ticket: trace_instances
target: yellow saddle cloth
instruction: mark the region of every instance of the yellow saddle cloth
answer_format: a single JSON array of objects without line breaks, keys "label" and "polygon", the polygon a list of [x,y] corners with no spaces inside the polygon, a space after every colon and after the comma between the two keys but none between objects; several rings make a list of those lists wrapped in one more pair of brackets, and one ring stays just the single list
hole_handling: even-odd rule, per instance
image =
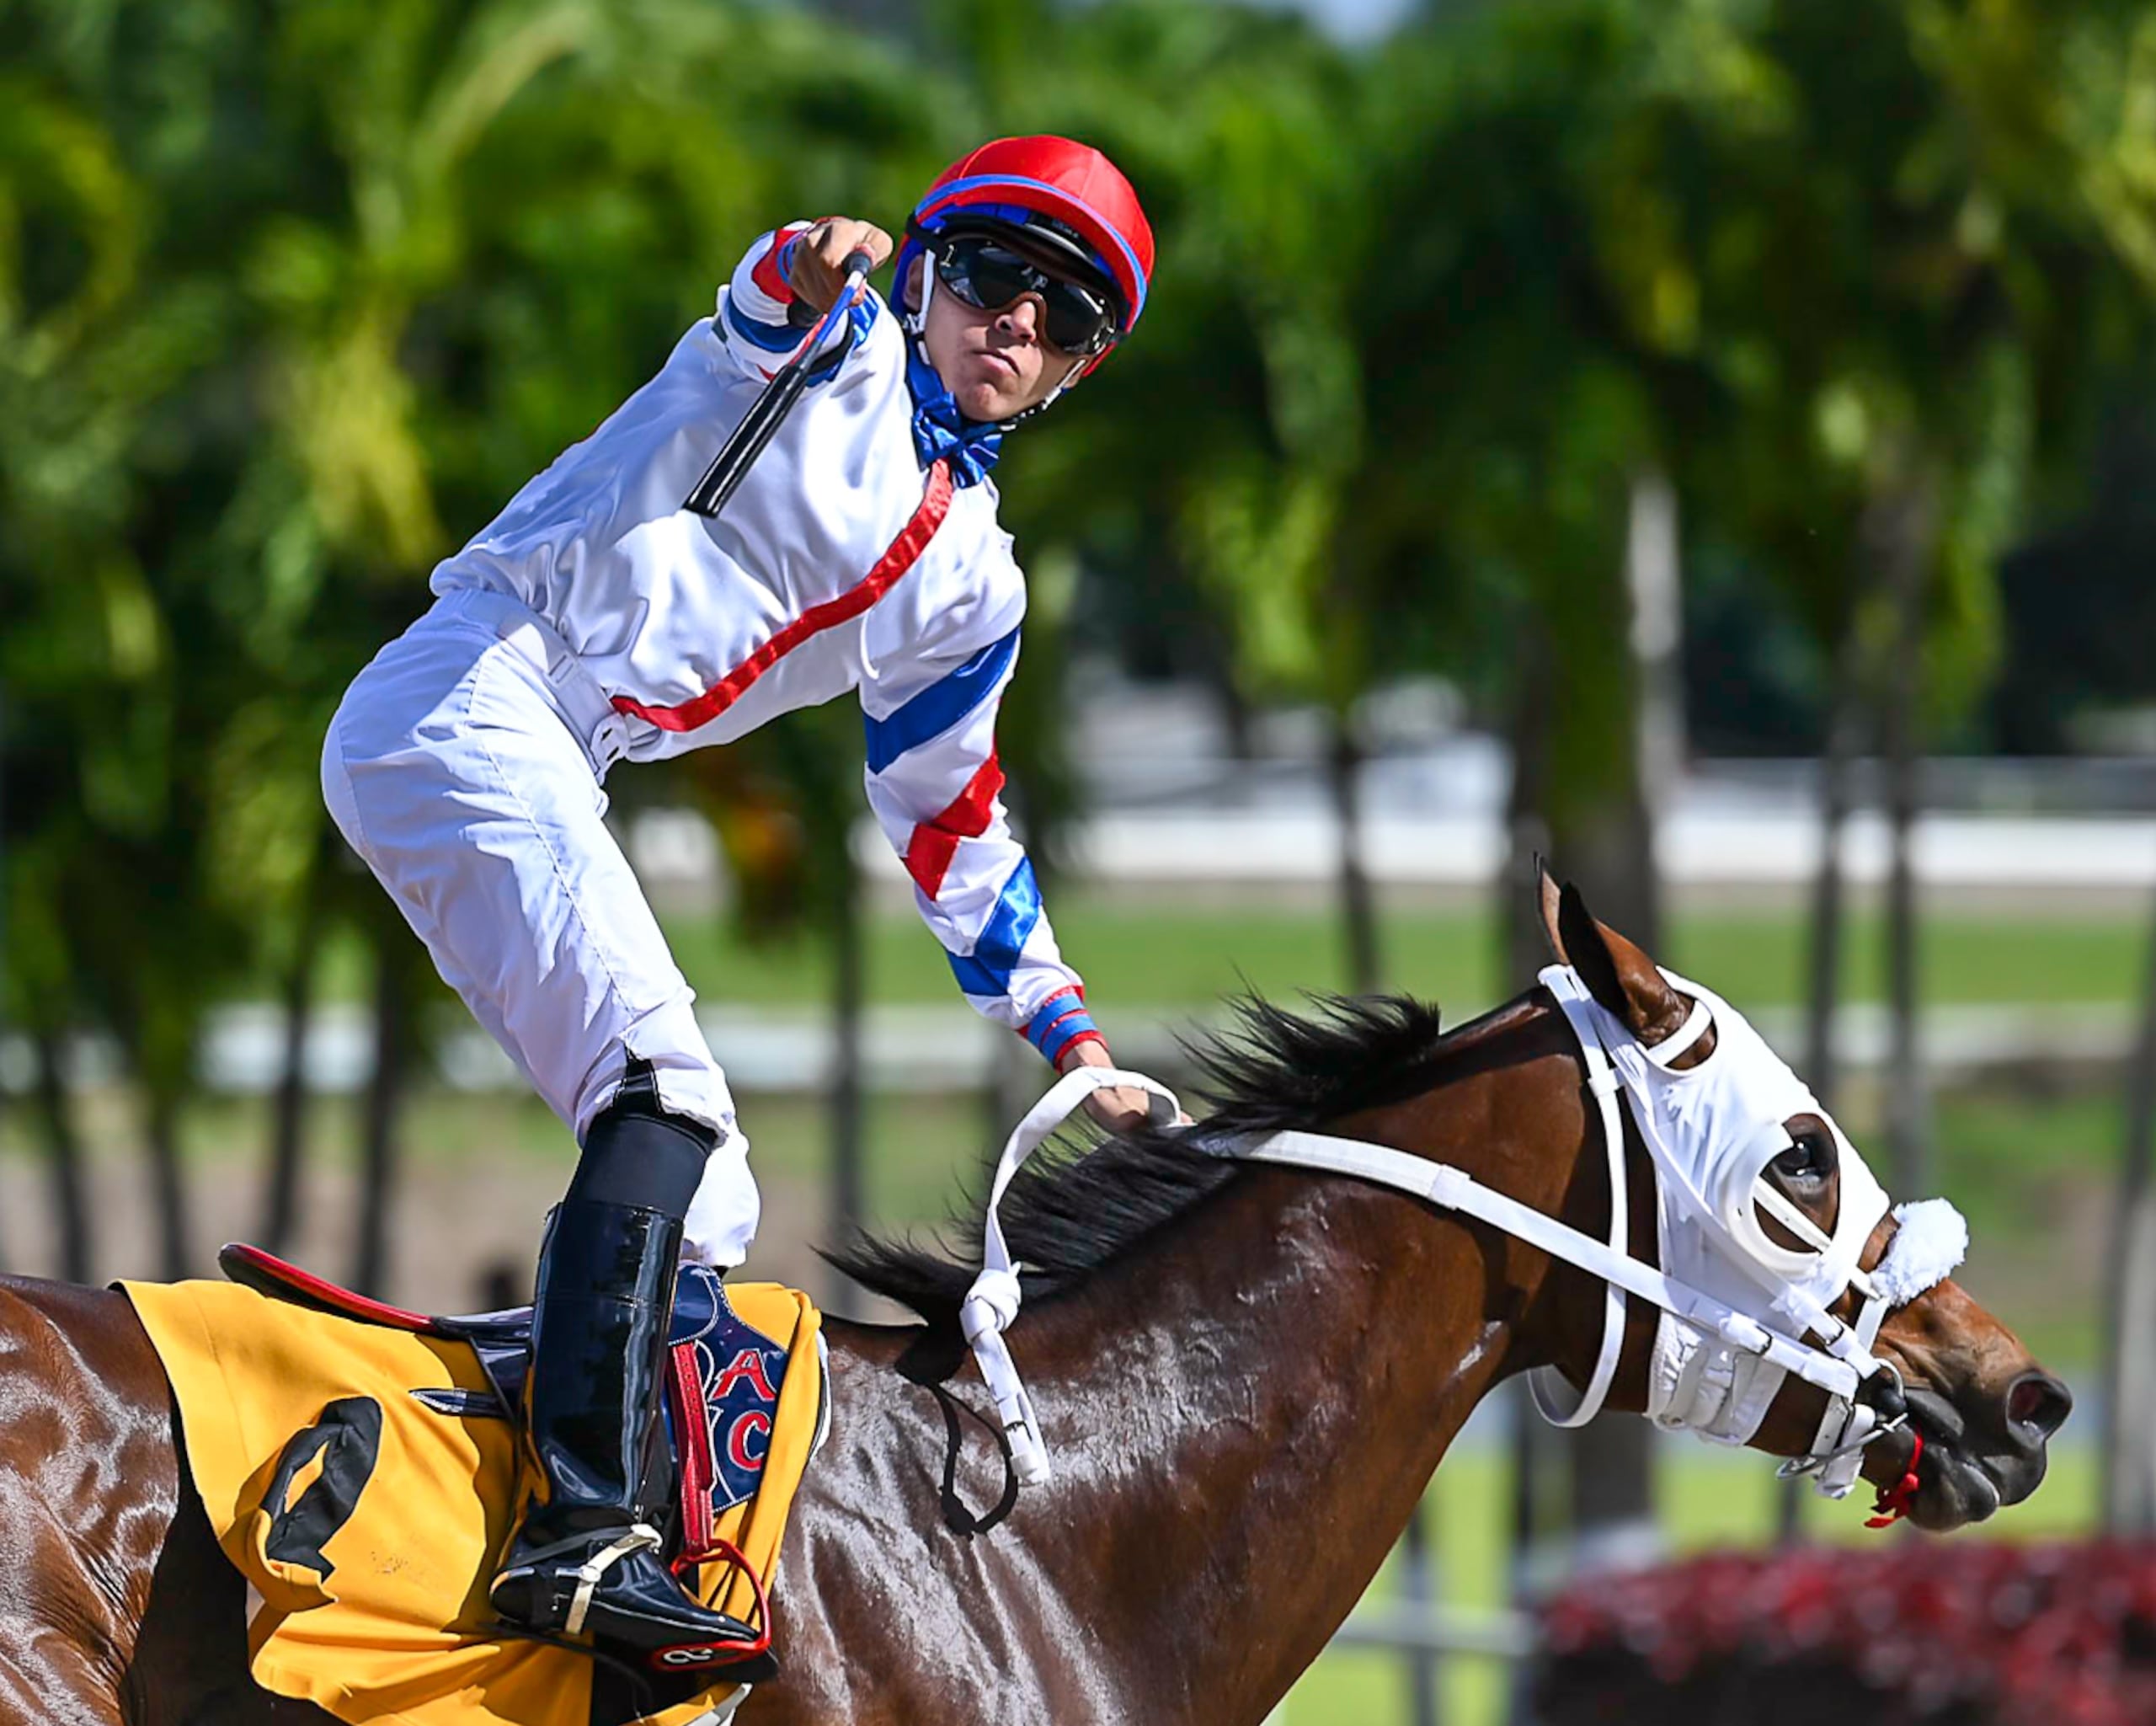
[{"label": "yellow saddle cloth", "polygon": [[[323,1314],[225,1282],[122,1283],[161,1360],[179,1403],[190,1472],[221,1547],[262,1598],[249,1629],[252,1676],[271,1692],[312,1702],[351,1726],[391,1721],[417,1726],[604,1726],[632,1720],[685,1726],[718,1708],[735,1687],[717,1673],[702,1678],[638,1677],[571,1651],[503,1636],[487,1600],[487,1585],[508,1534],[519,1483],[514,1435],[467,1344]],[[717,1526],[769,1587],[789,1510],[814,1445],[823,1392],[817,1308],[802,1293],[768,1284],[727,1287],[735,1315],[789,1354],[757,1495],[723,1512]],[[711,1563],[697,1574],[707,1604],[751,1620],[754,1590],[732,1566]],[[295,1436],[319,1429],[323,1442],[294,1445]]]}]

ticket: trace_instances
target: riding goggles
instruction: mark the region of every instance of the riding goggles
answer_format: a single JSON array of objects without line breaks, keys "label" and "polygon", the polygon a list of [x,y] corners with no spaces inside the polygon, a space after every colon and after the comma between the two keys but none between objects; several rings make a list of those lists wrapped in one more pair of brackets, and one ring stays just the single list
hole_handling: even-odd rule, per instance
[{"label": "riding goggles", "polygon": [[1042,332],[1048,342],[1064,352],[1077,357],[1091,357],[1104,351],[1118,334],[1118,312],[1109,297],[1090,287],[1052,274],[994,238],[980,235],[937,237],[933,248],[937,279],[962,302],[984,311],[1001,311],[1028,293],[1036,297],[1043,307]]}]

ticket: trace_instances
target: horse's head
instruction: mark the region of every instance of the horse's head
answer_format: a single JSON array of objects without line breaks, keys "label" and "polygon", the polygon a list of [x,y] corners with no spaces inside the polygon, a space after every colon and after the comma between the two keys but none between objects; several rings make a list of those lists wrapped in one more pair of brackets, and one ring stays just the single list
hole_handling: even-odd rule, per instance
[{"label": "horse's head", "polygon": [[[1724,1285],[1739,1285],[1767,1264],[1801,1289],[1817,1266],[1832,1267],[1838,1248],[1890,1292],[1905,1261],[1921,1256],[1913,1232],[1894,1264],[1897,1220],[1853,1146],[1732,1008],[1714,1002],[1710,1018],[1636,946],[1593,919],[1576,890],[1544,877],[1542,913],[1551,945],[1599,1006],[1644,1050],[1667,1050],[1666,1071],[1673,1090],[1709,1077],[1710,1062],[1746,1061],[1764,1071],[1764,1081],[1748,1088],[1720,1086],[1718,1100],[1685,1099],[1671,1112],[1668,1136],[1715,1135],[1721,1146],[1694,1146],[1701,1188],[1726,1170],[1740,1215],[1718,1245],[1727,1258],[1732,1237],[1753,1241],[1753,1259]],[[2041,1368],[2007,1328],[1935,1266],[1922,1292],[1888,1306],[1870,1355],[1893,1370],[1866,1376],[1858,1395],[1884,1427],[1863,1451],[1862,1476],[1884,1489],[1901,1483],[1922,1439],[1915,1493],[1903,1503],[1919,1526],[1939,1531],[1982,1520],[2033,1492],[2045,1473],[2047,1443],[2072,1408],[2067,1387]],[[1705,1425],[1697,1410],[1718,1408],[1725,1422],[1716,1432],[1785,1457],[1818,1453],[1829,1394],[1796,1377],[1756,1381],[1772,1397],[1732,1429],[1726,1419],[1743,1398],[1750,1360],[1707,1361],[1680,1370],[1696,1335],[1665,1317],[1658,1329],[1637,1321],[1638,1301],[1611,1399],[1652,1413],[1668,1424]],[[1688,1226],[1666,1186],[1659,1192],[1662,1254],[1706,1269],[1716,1255],[1673,1233]],[[1594,1365],[1593,1344],[1577,1328],[1564,1376],[1585,1384]],[[1827,1312],[1854,1327],[1865,1299],[1858,1282],[1833,1291]],[[1632,1187],[1643,1204],[1651,1156],[1634,1125]],[[1732,1096],[1778,1099],[1752,1121],[1731,1106]],[[1764,1278],[1758,1312],[1775,1297],[1773,1275]],[[1722,1218],[1731,1215],[1731,1188],[1718,1196]]]}]

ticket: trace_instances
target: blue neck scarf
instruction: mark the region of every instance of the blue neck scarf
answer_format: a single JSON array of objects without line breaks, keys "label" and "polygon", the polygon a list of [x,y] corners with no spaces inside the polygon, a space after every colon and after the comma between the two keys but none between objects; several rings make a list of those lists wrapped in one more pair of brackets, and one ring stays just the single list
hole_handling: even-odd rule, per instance
[{"label": "blue neck scarf", "polygon": [[939,459],[947,462],[953,484],[962,488],[982,481],[999,457],[1003,427],[997,424],[972,421],[963,415],[952,395],[926,358],[918,340],[909,339],[907,347],[907,381],[915,407],[911,425],[917,454],[924,470]]}]

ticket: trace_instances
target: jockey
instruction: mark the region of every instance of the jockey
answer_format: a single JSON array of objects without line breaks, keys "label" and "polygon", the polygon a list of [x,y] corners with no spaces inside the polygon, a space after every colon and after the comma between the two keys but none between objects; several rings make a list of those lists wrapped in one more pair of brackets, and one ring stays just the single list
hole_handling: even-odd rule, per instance
[{"label": "jockey", "polygon": [[[666,1481],[657,1400],[678,1258],[737,1265],[755,1235],[759,1203],[728,1086],[692,1014],[692,995],[604,817],[608,767],[735,740],[779,714],[854,692],[865,713],[867,803],[915,883],[917,906],[974,1007],[1027,1039],[1055,1068],[1113,1064],[1046,918],[1031,867],[1005,820],[994,717],[1017,660],[1026,594],[989,478],[1002,436],[1097,366],[1140,315],[1154,256],[1151,232],[1129,183],[1097,150],[1056,136],[992,141],[952,165],[910,215],[889,305],[868,291],[839,326],[799,402],[717,518],[680,507],[709,460],[818,313],[835,303],[847,254],[890,255],[889,236],[849,217],[788,224],[751,245],[709,318],[690,329],[655,377],[520,492],[494,521],[434,572],[432,607],[354,681],[328,731],[324,794],[339,826],[427,945],[440,972],[578,1137],[582,1154],[539,1253],[527,1414],[536,1491],[492,1586],[495,1609],[519,1627],[642,1648],[726,1645],[743,1627],[691,1599],[655,1551]],[[1098,1091],[1094,1113],[1111,1127],[1143,1118],[1142,1093]]]}]

